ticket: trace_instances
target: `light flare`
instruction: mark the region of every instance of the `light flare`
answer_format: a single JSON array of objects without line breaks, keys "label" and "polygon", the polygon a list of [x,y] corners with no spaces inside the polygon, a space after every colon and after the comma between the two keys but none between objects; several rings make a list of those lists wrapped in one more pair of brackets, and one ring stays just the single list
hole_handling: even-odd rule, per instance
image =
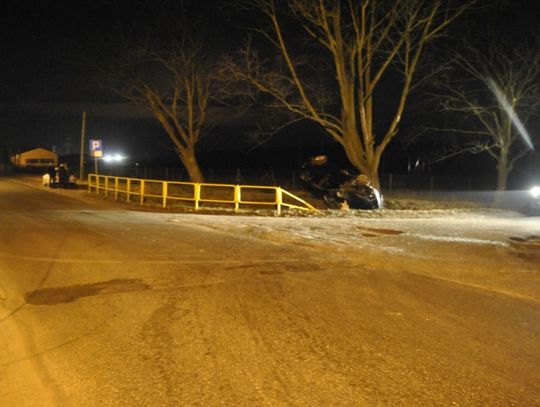
[{"label": "light flare", "polygon": [[105,154],[102,158],[105,162],[112,163],[117,163],[122,161],[127,157],[125,157],[120,154],[115,154],[113,155],[109,154]]},{"label": "light flare", "polygon": [[531,138],[518,116],[506,97],[497,85],[493,79],[489,78],[488,81],[488,85],[490,89],[496,97],[498,101],[502,108],[506,111],[510,118],[514,126],[521,136],[525,144],[532,150],[534,150],[534,146],[531,140]]}]

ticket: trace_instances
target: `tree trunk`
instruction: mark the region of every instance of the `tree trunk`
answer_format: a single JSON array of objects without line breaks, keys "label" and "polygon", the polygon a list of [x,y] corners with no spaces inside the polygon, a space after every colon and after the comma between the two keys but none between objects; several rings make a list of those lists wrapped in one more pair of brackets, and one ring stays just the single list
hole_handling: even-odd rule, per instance
[{"label": "tree trunk", "polygon": [[508,172],[509,168],[508,167],[508,162],[507,157],[503,155],[499,159],[497,165],[497,186],[496,190],[499,191],[505,191],[507,186]]},{"label": "tree trunk", "polygon": [[501,202],[503,193],[506,189],[507,185],[508,173],[509,169],[507,156],[504,154],[502,152],[497,162],[497,185],[493,201],[495,205]]},{"label": "tree trunk", "polygon": [[188,149],[188,153],[180,156],[182,163],[186,169],[188,173],[191,182],[198,183],[204,183],[204,177],[197,161],[194,151],[189,151]]},{"label": "tree trunk", "polygon": [[378,173],[380,157],[373,153],[368,156],[366,154],[362,154],[361,148],[353,143],[349,144],[344,144],[343,147],[348,158],[351,163],[359,172],[368,176],[373,187],[380,191],[380,181]]},{"label": "tree trunk", "polygon": [[378,169],[379,165],[377,160],[377,163],[371,163],[368,171],[366,175],[369,177],[372,186],[379,191],[381,191],[379,175],[378,174]]}]

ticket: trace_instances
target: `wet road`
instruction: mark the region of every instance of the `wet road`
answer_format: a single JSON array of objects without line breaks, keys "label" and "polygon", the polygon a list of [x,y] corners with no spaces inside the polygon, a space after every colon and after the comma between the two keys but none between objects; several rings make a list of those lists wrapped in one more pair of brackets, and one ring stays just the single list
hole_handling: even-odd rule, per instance
[{"label": "wet road", "polygon": [[72,199],[67,191],[53,192],[0,179],[0,406],[325,406],[329,405],[372,406],[453,405],[466,406],[540,406],[540,237],[539,219],[455,216],[359,218],[261,218],[136,212],[75,193],[79,199]]}]

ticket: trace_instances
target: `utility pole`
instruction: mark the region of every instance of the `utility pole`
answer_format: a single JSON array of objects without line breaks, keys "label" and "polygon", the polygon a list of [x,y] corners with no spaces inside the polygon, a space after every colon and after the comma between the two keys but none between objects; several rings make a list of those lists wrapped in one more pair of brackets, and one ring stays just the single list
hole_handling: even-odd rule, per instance
[{"label": "utility pole", "polygon": [[80,153],[80,165],[79,180],[83,181],[84,173],[84,155],[85,145],[86,121],[86,111],[83,111],[82,122],[81,134]]}]

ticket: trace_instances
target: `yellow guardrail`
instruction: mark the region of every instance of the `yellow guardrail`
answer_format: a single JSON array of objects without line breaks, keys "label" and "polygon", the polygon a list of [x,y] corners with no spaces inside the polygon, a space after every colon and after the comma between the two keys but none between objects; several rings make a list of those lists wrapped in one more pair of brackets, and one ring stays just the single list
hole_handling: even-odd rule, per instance
[{"label": "yellow guardrail", "polygon": [[128,202],[136,200],[142,205],[150,200],[159,201],[162,207],[166,209],[170,202],[180,201],[193,202],[195,210],[199,210],[202,204],[222,204],[233,205],[235,212],[239,210],[241,205],[248,206],[274,206],[279,215],[283,208],[310,211],[318,211],[311,204],[280,187],[266,186],[182,182],[120,177],[92,174],[88,174],[88,192],[104,193],[105,196],[114,195],[115,200],[123,198]]}]

